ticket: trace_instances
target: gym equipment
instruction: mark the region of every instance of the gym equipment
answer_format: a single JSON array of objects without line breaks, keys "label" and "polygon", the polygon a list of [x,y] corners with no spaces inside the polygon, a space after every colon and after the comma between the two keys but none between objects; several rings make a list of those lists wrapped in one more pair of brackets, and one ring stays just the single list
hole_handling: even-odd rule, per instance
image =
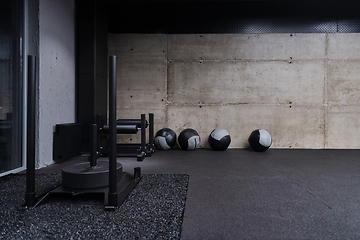
[{"label": "gym equipment", "polygon": [[[117,125],[135,125],[139,128],[141,128],[142,124],[142,123],[141,119],[118,119],[117,121]],[[145,127],[147,128],[149,125],[148,121],[146,119],[145,121]]]},{"label": "gym equipment", "polygon": [[172,130],[169,128],[165,128],[158,130],[155,136],[155,145],[157,149],[166,150],[168,150],[172,148],[176,145],[176,133]]},{"label": "gym equipment", "polygon": [[[116,125],[116,130],[117,134],[137,134],[138,130],[138,126],[136,125]],[[104,125],[102,129],[103,131],[103,133],[108,134],[109,132],[109,125]]]},{"label": "gym equipment", "polygon": [[28,103],[27,110],[27,157],[26,163],[27,168],[26,173],[26,184],[25,203],[23,207],[24,209],[31,208],[35,207],[37,203],[35,192],[35,131],[36,127],[35,122],[36,90],[36,57],[29,54],[28,59],[28,88],[27,105]]},{"label": "gym equipment", "polygon": [[196,130],[189,128],[184,130],[180,133],[180,134],[178,138],[178,142],[182,150],[195,150],[199,145],[201,140],[200,139],[199,135]]},{"label": "gym equipment", "polygon": [[[141,128],[141,142],[139,143],[117,144],[117,156],[136,156],[138,161],[143,161],[147,157],[151,157],[155,151],[154,138],[154,114],[149,112],[149,123],[145,118],[145,114],[141,114],[141,119],[118,119],[117,122],[118,123],[126,125],[127,124],[134,124],[140,128]],[[149,141],[150,142],[146,143],[146,129],[149,125]]]},{"label": "gym equipment", "polygon": [[230,144],[231,140],[229,133],[224,129],[214,129],[209,136],[208,141],[210,145],[213,150],[222,151],[226,150]]},{"label": "gym equipment", "polygon": [[267,150],[271,145],[272,144],[272,140],[271,136],[266,130],[262,129],[256,129],[258,130],[254,130],[250,135],[248,141],[251,148],[256,151],[263,152]]},{"label": "gym equipment", "polygon": [[[137,134],[140,127],[141,131],[141,143],[123,144],[116,144],[117,154],[118,157],[137,157],[137,161],[143,161],[147,157],[151,157],[155,151],[154,138],[154,114],[149,112],[149,123],[145,118],[145,114],[141,114],[141,119],[117,119],[116,124],[117,134]],[[100,113],[97,116],[98,134],[107,134],[108,132],[109,126],[107,125],[102,126],[101,117]],[[98,148],[99,153],[103,156],[108,156],[108,147],[104,147],[100,145],[101,138],[98,138]],[[149,141],[150,142],[146,143],[146,128],[149,127]]]},{"label": "gym equipment", "polygon": [[60,161],[68,159],[72,157],[80,155],[82,152],[83,123],[66,123],[64,124],[57,124],[54,131],[53,136],[53,161]]},{"label": "gym equipment", "polygon": [[[109,124],[108,128],[109,140],[108,160],[102,160],[96,161],[99,155],[98,151],[98,133],[99,129],[97,124],[90,125],[90,150],[90,154],[89,161],[66,166],[62,170],[62,185],[50,191],[36,200],[35,197],[35,166],[34,153],[35,145],[28,146],[28,154],[27,183],[27,189],[25,199],[24,209],[33,208],[53,195],[60,194],[77,195],[86,193],[97,194],[103,194],[105,209],[114,209],[120,205],[141,179],[141,168],[134,168],[134,175],[122,171],[122,165],[116,160],[116,136],[117,132],[116,119],[116,56],[109,56]],[[35,127],[35,111],[30,108],[31,115],[29,115],[28,131],[34,131]],[[32,96],[35,95],[35,88],[31,83],[29,86],[30,95],[28,104],[35,106],[35,98]],[[31,138],[28,139],[28,142],[35,142],[29,140],[35,137],[35,133],[30,132]]]}]

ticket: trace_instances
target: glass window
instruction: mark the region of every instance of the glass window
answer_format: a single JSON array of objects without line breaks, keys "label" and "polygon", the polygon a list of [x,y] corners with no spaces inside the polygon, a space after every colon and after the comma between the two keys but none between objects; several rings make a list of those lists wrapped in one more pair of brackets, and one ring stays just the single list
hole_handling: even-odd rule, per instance
[{"label": "glass window", "polygon": [[0,174],[23,166],[21,153],[22,141],[22,126],[21,122],[22,116],[22,84],[23,80],[22,65],[22,36],[23,14],[23,5],[22,0],[1,0],[0,3]]}]

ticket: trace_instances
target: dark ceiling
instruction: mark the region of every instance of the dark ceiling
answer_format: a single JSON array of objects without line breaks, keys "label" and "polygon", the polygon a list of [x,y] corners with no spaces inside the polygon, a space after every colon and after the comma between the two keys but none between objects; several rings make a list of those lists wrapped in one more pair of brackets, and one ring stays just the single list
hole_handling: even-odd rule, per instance
[{"label": "dark ceiling", "polygon": [[282,1],[248,1],[236,0],[230,1],[188,0],[175,0],[171,1],[153,0],[146,1],[140,0],[111,0],[109,7],[109,32],[114,33],[166,33],[170,34],[177,33],[289,33],[356,32],[360,32],[360,11],[359,4],[355,5],[349,1],[298,1],[294,0]]}]

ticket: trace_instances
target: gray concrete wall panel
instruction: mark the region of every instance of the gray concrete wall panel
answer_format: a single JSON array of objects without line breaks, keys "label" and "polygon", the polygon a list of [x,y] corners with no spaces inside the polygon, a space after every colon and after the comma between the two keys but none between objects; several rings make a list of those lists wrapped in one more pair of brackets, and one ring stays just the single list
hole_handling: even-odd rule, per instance
[{"label": "gray concrete wall panel", "polygon": [[328,62],[328,103],[334,105],[360,105],[360,60],[346,60],[348,61],[340,60],[332,60]]},{"label": "gray concrete wall panel", "polygon": [[165,60],[167,52],[167,35],[163,34],[108,34],[109,50],[109,55],[117,55],[118,58],[122,60]]},{"label": "gray concrete wall panel", "polygon": [[360,106],[333,106],[329,108],[327,114],[327,124],[326,133],[327,139],[326,148],[347,149],[360,149],[360,136],[359,132],[360,126]]},{"label": "gray concrete wall panel", "polygon": [[323,104],[324,100],[324,61],[293,61],[290,63],[287,61],[258,61],[254,62],[238,61],[171,61],[168,67],[168,100],[174,103],[181,104],[187,103],[194,104],[204,103],[207,104],[215,104],[236,103],[251,104],[255,103],[260,104],[303,104],[308,105],[319,104]]},{"label": "gray concrete wall panel", "polygon": [[169,53],[168,58],[171,60],[175,59],[190,60],[232,60],[241,59],[264,60],[298,60],[309,59],[307,60],[322,59],[325,57],[325,47],[326,39],[325,34],[195,34],[176,34],[174,35],[169,35]]},{"label": "gray concrete wall panel", "polygon": [[124,89],[128,88],[133,89],[140,89],[149,90],[148,93],[152,93],[153,90],[160,90],[165,91],[166,81],[165,82],[166,72],[166,60],[127,60],[123,61],[117,61],[117,72],[118,86],[120,89]]},{"label": "gray concrete wall panel", "polygon": [[339,33],[337,34],[329,34],[328,37],[328,58],[331,59],[340,59],[347,60],[356,59],[360,59],[360,46],[359,41],[360,37],[360,33]]}]

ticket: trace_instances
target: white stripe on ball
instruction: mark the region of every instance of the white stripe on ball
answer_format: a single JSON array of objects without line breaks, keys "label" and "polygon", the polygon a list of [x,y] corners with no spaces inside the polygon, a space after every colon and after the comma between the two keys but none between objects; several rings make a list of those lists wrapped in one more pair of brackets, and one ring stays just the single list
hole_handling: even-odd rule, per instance
[{"label": "white stripe on ball", "polygon": [[211,133],[211,137],[216,140],[219,141],[225,136],[229,135],[229,133],[224,129],[216,129]]},{"label": "white stripe on ball", "polygon": [[156,145],[161,147],[162,150],[169,150],[170,148],[170,147],[167,143],[165,137],[159,136],[155,138],[156,144]]},{"label": "white stripe on ball", "polygon": [[200,139],[199,136],[193,136],[189,138],[188,141],[188,150],[193,150],[197,148],[200,143]]},{"label": "white stripe on ball", "polygon": [[272,141],[271,138],[270,134],[265,130],[264,129],[260,129],[259,131],[260,133],[260,137],[259,142],[262,146],[266,147],[270,147]]}]

